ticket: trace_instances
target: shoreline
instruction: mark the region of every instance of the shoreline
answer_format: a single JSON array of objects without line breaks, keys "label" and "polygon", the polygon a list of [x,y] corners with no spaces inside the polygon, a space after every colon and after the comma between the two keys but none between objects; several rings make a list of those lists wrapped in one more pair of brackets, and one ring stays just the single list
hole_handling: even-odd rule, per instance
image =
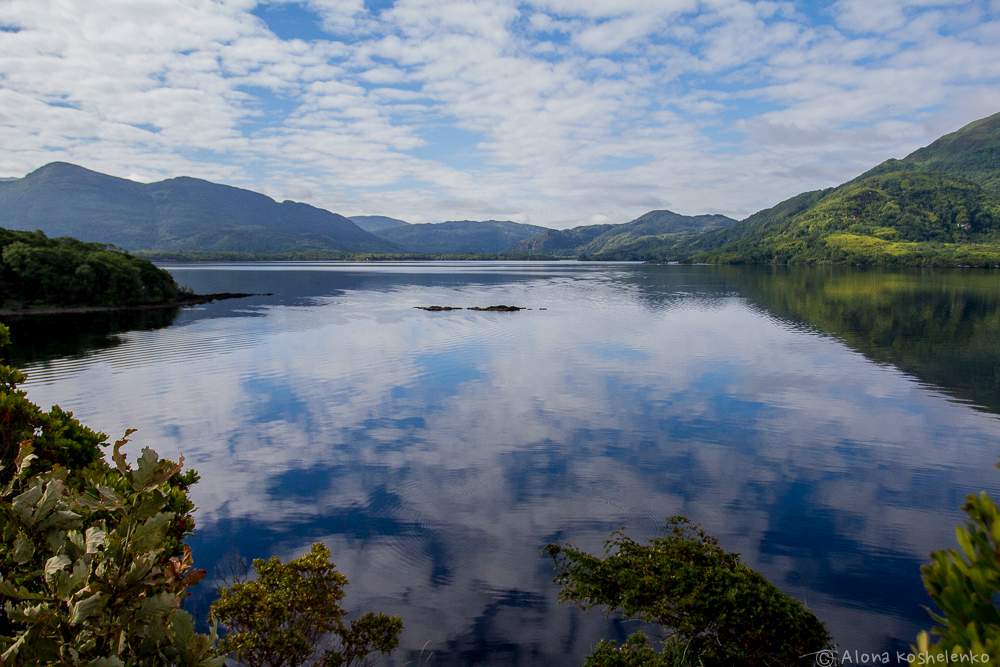
[{"label": "shoreline", "polygon": [[255,296],[264,296],[261,294],[224,292],[192,296],[160,303],[105,306],[48,306],[17,308],[0,308],[0,317],[27,317],[51,315],[78,314],[150,310],[172,308],[180,308],[205,304],[221,300],[245,298]]}]

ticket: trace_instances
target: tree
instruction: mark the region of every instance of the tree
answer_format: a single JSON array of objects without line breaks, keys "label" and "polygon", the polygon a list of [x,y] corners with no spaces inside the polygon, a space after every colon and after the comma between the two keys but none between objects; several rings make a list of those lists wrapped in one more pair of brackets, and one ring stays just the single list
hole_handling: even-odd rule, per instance
[{"label": "tree", "polygon": [[917,652],[926,655],[955,654],[986,654],[1000,657],[1000,614],[996,602],[1000,593],[1000,510],[984,490],[976,495],[968,496],[963,508],[968,517],[967,525],[956,528],[956,537],[960,548],[939,551],[932,554],[930,562],[921,568],[924,585],[940,612],[930,612],[936,625],[929,632],[921,632],[917,640]]},{"label": "tree", "polygon": [[[255,580],[239,582],[220,589],[218,600],[211,605],[212,618],[228,630],[221,643],[224,650],[249,667],[288,667],[311,664],[331,667],[353,665],[375,651],[388,654],[397,646],[402,628],[401,618],[375,613],[368,613],[349,623],[341,606],[347,579],[330,560],[330,551],[318,542],[302,557],[283,563],[276,557],[254,560]],[[334,645],[324,651],[317,648],[325,643]]]},{"label": "tree", "polygon": [[795,665],[802,656],[830,648],[833,640],[821,622],[803,604],[785,594],[740,560],[739,555],[724,551],[715,539],[680,516],[669,519],[666,534],[642,545],[618,531],[606,543],[605,557],[594,556],[571,546],[552,544],[545,549],[555,564],[555,581],[561,585],[560,599],[576,602],[585,608],[599,606],[663,627],[669,634],[660,651],[655,651],[642,633],[635,633],[622,647],[603,641],[586,661],[589,666],[666,665]]}]

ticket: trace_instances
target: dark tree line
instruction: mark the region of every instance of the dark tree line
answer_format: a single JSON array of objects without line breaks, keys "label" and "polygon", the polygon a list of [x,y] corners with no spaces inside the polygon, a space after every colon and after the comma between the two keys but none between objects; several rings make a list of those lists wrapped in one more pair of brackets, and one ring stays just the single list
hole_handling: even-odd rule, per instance
[{"label": "dark tree line", "polygon": [[25,232],[0,229],[0,307],[55,306],[125,306],[160,303],[176,299],[183,293],[170,274],[149,262],[105,244],[83,242],[72,238],[50,238],[41,232]]}]

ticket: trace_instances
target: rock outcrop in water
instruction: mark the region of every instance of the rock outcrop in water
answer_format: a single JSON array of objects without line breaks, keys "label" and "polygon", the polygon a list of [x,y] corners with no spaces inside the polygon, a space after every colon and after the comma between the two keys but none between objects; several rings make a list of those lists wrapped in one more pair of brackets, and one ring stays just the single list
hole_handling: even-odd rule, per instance
[{"label": "rock outcrop in water", "polygon": [[522,310],[529,310],[528,308],[506,305],[494,305],[496,306],[478,307],[470,307],[468,310],[484,312],[516,312]]},{"label": "rock outcrop in water", "polygon": [[502,305],[465,307],[432,305],[428,306],[416,306],[415,308],[431,312],[442,312],[458,310],[466,310],[482,312],[515,312],[523,310],[531,310],[530,308],[500,304]]}]

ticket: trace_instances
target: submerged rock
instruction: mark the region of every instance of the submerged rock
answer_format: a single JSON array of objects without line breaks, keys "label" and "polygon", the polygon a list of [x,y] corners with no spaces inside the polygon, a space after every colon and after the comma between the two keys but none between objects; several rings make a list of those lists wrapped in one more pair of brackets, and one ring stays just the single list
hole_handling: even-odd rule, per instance
[{"label": "submerged rock", "polygon": [[487,312],[516,312],[522,310],[528,310],[528,308],[508,305],[493,305],[495,306],[479,307],[470,307],[469,310]]},{"label": "submerged rock", "polygon": [[468,307],[468,308],[452,306],[429,305],[431,306],[415,306],[415,308],[431,312],[438,312],[460,310],[466,309],[466,310],[482,312],[515,312],[523,310],[530,310],[530,308],[507,305],[481,306]]}]

